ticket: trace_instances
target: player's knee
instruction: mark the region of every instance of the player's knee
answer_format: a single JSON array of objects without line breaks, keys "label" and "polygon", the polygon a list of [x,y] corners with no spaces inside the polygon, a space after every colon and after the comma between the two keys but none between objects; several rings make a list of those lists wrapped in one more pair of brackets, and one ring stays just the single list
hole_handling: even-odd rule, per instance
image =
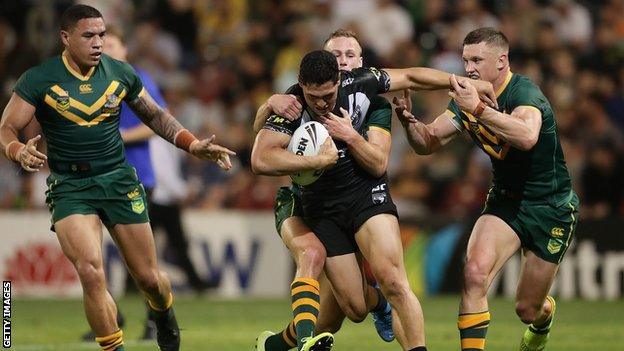
[{"label": "player's knee", "polygon": [[478,292],[487,293],[487,282],[488,274],[478,262],[472,261],[468,261],[465,266],[464,271],[464,289],[469,292]]},{"label": "player's knee", "polygon": [[159,276],[157,270],[147,270],[137,275],[135,279],[138,286],[142,291],[150,293],[155,293],[159,291]]},{"label": "player's knee", "polygon": [[105,289],[105,274],[102,266],[94,262],[88,261],[78,261],[75,265],[77,272],[84,289],[86,293],[96,290]]},{"label": "player's knee", "polygon": [[398,265],[390,264],[385,269],[377,270],[375,276],[378,277],[377,281],[385,297],[390,301],[396,301],[405,298],[411,290],[406,277],[401,275]]},{"label": "player's knee", "polygon": [[300,257],[299,261],[302,268],[312,270],[318,272],[320,275],[320,271],[322,271],[326,257],[326,253],[324,247],[321,245],[311,245],[300,251]]},{"label": "player's knee", "polygon": [[348,319],[355,323],[359,323],[363,321],[366,317],[368,313],[368,309],[365,303],[357,304],[359,303],[349,303],[348,305],[343,307],[343,311]]},{"label": "player's knee", "polygon": [[516,313],[523,323],[528,324],[533,322],[537,316],[541,308],[540,304],[534,304],[527,301],[518,301],[516,304]]}]

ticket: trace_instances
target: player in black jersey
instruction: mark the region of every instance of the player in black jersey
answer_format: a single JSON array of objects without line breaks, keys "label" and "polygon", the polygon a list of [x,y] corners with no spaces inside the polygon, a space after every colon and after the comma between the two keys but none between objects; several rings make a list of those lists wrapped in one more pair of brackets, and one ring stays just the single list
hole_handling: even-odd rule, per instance
[{"label": "player in black jersey", "polygon": [[[271,116],[258,135],[252,154],[252,167],[256,173],[271,175],[283,175],[310,169],[318,169],[318,157],[300,157],[285,150],[295,129],[302,123],[313,119],[325,123],[336,142],[340,157],[337,164],[329,169],[315,183],[301,188],[304,219],[327,249],[326,272],[333,286],[336,297],[342,309],[351,320],[362,320],[368,312],[361,276],[354,253],[359,249],[368,260],[384,294],[396,310],[405,333],[404,350],[425,350],[422,310],[408,283],[403,264],[396,209],[389,195],[385,174],[371,174],[369,161],[375,159],[383,148],[383,132],[376,141],[364,139],[361,127],[372,97],[390,90],[413,89],[417,90],[449,88],[449,74],[426,68],[414,68],[398,70],[378,70],[374,68],[359,68],[349,72],[338,72],[338,66],[332,54],[325,51],[314,51],[305,56],[301,64],[298,85],[291,87],[288,92],[299,97],[304,103],[302,117],[293,122],[276,115]],[[490,84],[478,86],[480,92],[488,92],[490,99],[494,94]]]}]

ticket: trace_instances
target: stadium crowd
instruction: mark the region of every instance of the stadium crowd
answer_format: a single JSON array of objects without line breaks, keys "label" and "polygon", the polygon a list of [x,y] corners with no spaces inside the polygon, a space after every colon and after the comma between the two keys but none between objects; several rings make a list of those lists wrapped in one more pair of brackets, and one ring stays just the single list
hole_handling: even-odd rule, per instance
[{"label": "stadium crowd", "polygon": [[[256,108],[272,94],[283,91],[296,81],[299,61],[307,51],[320,48],[327,34],[340,27],[355,30],[364,46],[364,65],[380,67],[428,66],[463,75],[460,40],[472,29],[484,26],[500,27],[510,40],[512,71],[529,76],[540,86],[553,105],[569,170],[582,204],[581,215],[586,218],[602,218],[624,214],[624,28],[624,0],[581,1],[567,0],[507,0],[503,1],[451,0],[90,0],[81,2],[98,8],[107,20],[126,30],[131,63],[149,72],[162,90],[169,109],[197,136],[217,135],[217,142],[236,151],[235,169],[226,174],[213,163],[187,158],[184,168],[188,184],[187,206],[204,209],[262,210],[271,208],[277,187],[288,183],[288,179],[252,175],[249,160],[254,137],[252,127]],[[400,124],[394,120],[392,157],[389,168],[392,193],[402,217],[421,219],[436,215],[461,218],[481,210],[490,181],[490,161],[467,137],[431,156],[416,156],[407,143]],[[17,78],[28,68],[60,51],[57,28],[59,15],[73,0],[44,1],[0,1],[0,106],[5,106]],[[0,158],[0,209],[30,209],[43,207],[46,171],[28,175],[5,158]],[[441,113],[449,102],[447,92],[413,93],[415,115],[427,121]]]}]

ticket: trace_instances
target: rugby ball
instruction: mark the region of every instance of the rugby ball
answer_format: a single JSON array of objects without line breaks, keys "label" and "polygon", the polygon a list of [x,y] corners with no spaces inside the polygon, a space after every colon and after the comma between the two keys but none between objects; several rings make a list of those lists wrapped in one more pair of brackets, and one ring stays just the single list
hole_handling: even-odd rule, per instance
[{"label": "rugby ball", "polygon": [[[320,122],[310,121],[299,126],[295,131],[288,146],[289,151],[302,156],[316,156],[318,153],[321,146],[329,135],[327,130]],[[323,170],[311,170],[307,171],[303,171],[292,174],[290,176],[293,182],[299,185],[308,185],[314,182],[323,174]]]}]

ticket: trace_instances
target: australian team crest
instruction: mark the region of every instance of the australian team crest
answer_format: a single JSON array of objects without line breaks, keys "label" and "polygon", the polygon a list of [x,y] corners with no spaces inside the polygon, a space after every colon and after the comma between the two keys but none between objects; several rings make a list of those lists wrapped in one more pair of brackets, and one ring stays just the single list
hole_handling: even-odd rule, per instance
[{"label": "australian team crest", "polygon": [[119,110],[119,105],[121,101],[121,100],[118,96],[114,94],[109,94],[111,95],[107,95],[107,98],[105,104],[104,104],[102,109],[102,113],[117,113]]},{"label": "australian team crest", "polygon": [[56,99],[56,104],[55,108],[60,112],[63,112],[69,109],[70,105],[70,101],[69,96],[65,95],[66,96],[58,96]]}]

